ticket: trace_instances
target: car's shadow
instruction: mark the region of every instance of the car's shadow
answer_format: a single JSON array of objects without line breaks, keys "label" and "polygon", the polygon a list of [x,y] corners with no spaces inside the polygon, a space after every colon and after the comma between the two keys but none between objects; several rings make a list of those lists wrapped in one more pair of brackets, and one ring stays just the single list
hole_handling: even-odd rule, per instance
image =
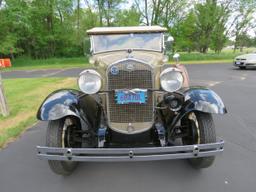
[{"label": "car's shadow", "polygon": [[255,71],[256,69],[256,67],[248,67],[244,69],[236,68],[232,67],[234,68],[231,68],[232,70],[237,71]]},{"label": "car's shadow", "polygon": [[[120,181],[132,186],[137,183],[140,182],[146,183],[149,178],[152,181],[161,179],[168,183],[168,178],[172,178],[179,181],[193,177],[199,178],[202,174],[202,170],[197,170],[193,168],[188,164],[186,160],[167,160],[165,161],[145,162],[111,163],[84,163],[80,164],[73,174],[68,177],[63,177],[64,185],[74,184],[77,178],[87,178],[83,180],[87,185],[94,182],[96,180],[100,180],[104,178],[104,183],[110,183],[114,181]],[[154,186],[154,183],[149,184]],[[111,177],[108,176],[111,175]]]}]

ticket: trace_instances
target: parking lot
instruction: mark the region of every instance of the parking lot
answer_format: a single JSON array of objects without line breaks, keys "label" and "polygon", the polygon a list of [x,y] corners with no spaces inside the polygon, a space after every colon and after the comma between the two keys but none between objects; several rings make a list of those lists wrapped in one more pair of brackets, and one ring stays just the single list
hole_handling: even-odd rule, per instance
[{"label": "parking lot", "polygon": [[[181,192],[185,191],[194,192],[250,192],[255,191],[256,173],[256,118],[255,111],[256,105],[255,101],[256,95],[256,69],[240,70],[236,69],[230,64],[211,64],[207,65],[186,65],[190,76],[191,85],[197,85],[208,86],[219,94],[223,100],[228,110],[228,114],[221,116],[214,116],[215,124],[217,132],[217,136],[225,140],[225,149],[223,154],[217,157],[214,165],[208,169],[200,170],[195,170],[188,165],[185,160],[158,161],[152,162],[120,163],[84,163],[80,165],[73,175],[66,177],[56,175],[51,172],[46,161],[38,160],[36,156],[36,145],[44,145],[46,127],[46,123],[40,122],[25,133],[16,141],[12,143],[5,149],[0,152],[0,192],[40,192],[53,191],[57,192],[74,191],[98,192],[103,191],[119,192],[144,191],[172,191]],[[67,77],[71,76],[76,78],[82,69],[66,70],[52,70],[13,72],[5,72],[2,77],[6,78],[37,77],[50,77],[54,76]]]}]

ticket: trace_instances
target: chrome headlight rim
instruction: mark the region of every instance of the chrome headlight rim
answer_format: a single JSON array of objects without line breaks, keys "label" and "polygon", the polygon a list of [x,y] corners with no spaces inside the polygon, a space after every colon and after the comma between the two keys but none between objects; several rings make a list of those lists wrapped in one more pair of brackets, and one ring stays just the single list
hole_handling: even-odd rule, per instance
[{"label": "chrome headlight rim", "polygon": [[[102,77],[96,70],[92,69],[87,69],[83,71],[79,74],[78,80],[77,78],[77,83],[79,88],[83,93],[88,94],[90,95],[95,94],[99,92],[102,86]],[[91,75],[94,76],[96,81],[99,81],[97,82],[98,84],[94,86],[94,89],[88,90],[84,89],[83,85],[85,85],[87,83],[85,79],[88,78],[85,76]],[[82,79],[83,77],[84,79]]]},{"label": "chrome headlight rim", "polygon": [[[184,78],[182,74],[182,71],[181,70],[174,67],[170,67],[168,68],[163,70],[160,74],[160,84],[162,89],[167,92],[173,92],[177,91],[182,88],[182,86],[184,82]],[[177,83],[178,83],[175,89],[171,89],[171,88],[164,85],[164,81],[163,79],[166,75],[171,74],[169,75],[173,74],[171,73],[176,74],[174,73],[179,74],[178,77],[180,80],[177,79]]]}]

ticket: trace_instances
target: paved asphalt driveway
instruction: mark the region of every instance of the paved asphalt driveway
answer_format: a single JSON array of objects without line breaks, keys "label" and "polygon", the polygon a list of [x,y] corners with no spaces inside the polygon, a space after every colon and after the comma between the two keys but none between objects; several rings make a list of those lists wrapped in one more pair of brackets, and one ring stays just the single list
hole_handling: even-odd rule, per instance
[{"label": "paved asphalt driveway", "polygon": [[33,70],[24,70],[10,71],[2,72],[2,75],[3,79],[20,78],[27,78],[46,77],[78,77],[79,73],[84,69],[79,68],[75,68],[73,69],[51,69]]},{"label": "paved asphalt driveway", "polygon": [[[224,116],[214,116],[218,137],[222,138],[226,141],[224,153],[216,158],[215,164],[210,168],[202,170],[194,170],[188,165],[185,160],[177,160],[150,162],[124,163],[83,163],[70,177],[64,177],[53,174],[50,170],[46,161],[38,160],[36,156],[35,145],[43,145],[45,139],[46,123],[39,123],[29,130],[19,139],[0,152],[0,192],[64,192],[68,191],[105,192],[134,192],[141,191],[154,192],[158,191],[173,192],[248,192],[253,192],[256,188],[256,123],[255,109],[256,107],[255,101],[256,89],[256,70],[235,70],[231,65],[223,64],[216,65],[188,65],[188,69],[192,84],[197,84],[208,85],[222,97],[227,107],[229,113]],[[79,69],[60,71],[54,74],[60,76],[77,76]],[[5,78],[16,75],[12,73],[4,73]],[[41,76],[39,72],[35,72],[32,76]],[[46,71],[45,75],[50,74]]]}]

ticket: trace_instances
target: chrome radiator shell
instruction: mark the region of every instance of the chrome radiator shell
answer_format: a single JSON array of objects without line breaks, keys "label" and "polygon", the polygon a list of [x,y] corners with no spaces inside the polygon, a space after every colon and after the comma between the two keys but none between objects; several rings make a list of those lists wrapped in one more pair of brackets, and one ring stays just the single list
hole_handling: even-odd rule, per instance
[{"label": "chrome radiator shell", "polygon": [[[154,88],[154,74],[152,66],[142,61],[131,58],[129,58],[117,62],[110,65],[107,70],[106,74],[107,78],[107,87],[110,91],[107,96],[107,104],[108,124],[110,128],[118,132],[128,134],[133,134],[142,132],[147,130],[151,128],[153,124],[154,116],[153,110],[154,106],[154,96],[152,91],[149,91]],[[116,104],[115,97],[115,90],[129,89],[129,90],[137,88],[142,89],[147,89],[147,100],[146,104]]]}]

